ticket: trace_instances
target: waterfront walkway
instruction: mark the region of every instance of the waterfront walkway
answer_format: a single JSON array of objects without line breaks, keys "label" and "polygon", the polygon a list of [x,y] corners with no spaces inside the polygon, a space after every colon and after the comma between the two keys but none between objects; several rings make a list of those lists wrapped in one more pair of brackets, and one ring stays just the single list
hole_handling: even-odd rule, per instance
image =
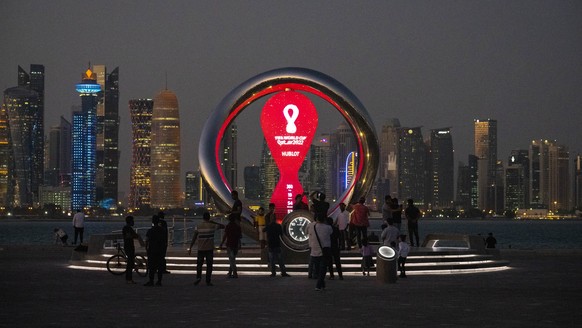
[{"label": "waterfront walkway", "polygon": [[510,261],[511,270],[472,274],[411,276],[394,284],[381,284],[373,277],[351,276],[342,281],[327,279],[327,291],[315,292],[315,281],[302,276],[293,276],[289,278],[261,276],[242,276],[238,279],[228,279],[221,274],[212,278],[215,286],[193,285],[194,277],[189,275],[166,275],[163,287],[144,287],[145,278],[134,276],[138,284],[126,286],[123,276],[115,276],[103,271],[76,270],[68,268],[72,248],[55,246],[0,246],[0,265],[3,271],[0,283],[0,327],[182,327],[186,326],[231,327],[279,326],[286,327],[418,327],[432,326],[463,327],[473,326],[490,327],[575,327],[582,322],[582,306],[579,299],[582,294],[582,251],[534,251],[502,250],[502,257]]}]

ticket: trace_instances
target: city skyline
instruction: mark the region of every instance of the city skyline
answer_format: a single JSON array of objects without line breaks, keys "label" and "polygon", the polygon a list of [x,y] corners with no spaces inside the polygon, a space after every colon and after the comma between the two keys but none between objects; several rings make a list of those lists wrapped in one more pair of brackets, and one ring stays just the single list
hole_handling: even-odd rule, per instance
[{"label": "city skyline", "polygon": [[[450,125],[455,147],[455,165],[472,153],[473,120],[490,118],[498,121],[498,158],[505,160],[512,149],[526,149],[532,140],[551,139],[568,146],[572,158],[581,151],[582,130],[577,127],[582,106],[582,69],[580,62],[582,55],[582,3],[539,1],[534,2],[438,3],[413,1],[405,3],[349,2],[320,3],[302,2],[287,3],[277,2],[269,6],[236,2],[208,3],[174,3],[171,7],[158,2],[139,5],[109,2],[91,4],[50,2],[27,2],[7,1],[0,4],[0,10],[12,13],[0,23],[0,41],[11,48],[0,57],[0,86],[3,90],[18,85],[15,75],[18,66],[45,65],[45,134],[63,118],[71,119],[71,106],[78,105],[78,96],[71,86],[78,82],[78,73],[90,62],[119,68],[120,140],[119,190],[128,194],[131,156],[131,131],[128,99],[152,98],[166,85],[176,93],[180,103],[182,124],[190,128],[182,132],[182,172],[197,169],[198,138],[204,121],[224,96],[240,83],[262,72],[278,67],[299,66],[318,70],[335,78],[353,91],[371,114],[378,135],[386,121],[393,117],[399,118],[403,126],[423,126],[424,131]],[[261,144],[256,133],[260,102],[237,120],[239,143],[239,171],[247,165],[259,164],[261,154],[243,146]],[[319,101],[316,105],[324,118],[318,134],[331,131],[341,122],[341,117]],[[59,20],[42,14],[56,9],[67,19]],[[101,26],[94,30],[85,26]]]}]

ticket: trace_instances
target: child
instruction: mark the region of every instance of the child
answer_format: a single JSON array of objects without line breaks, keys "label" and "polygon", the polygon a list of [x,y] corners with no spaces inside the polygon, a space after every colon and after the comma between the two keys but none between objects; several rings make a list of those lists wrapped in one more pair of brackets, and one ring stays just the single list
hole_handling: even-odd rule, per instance
[{"label": "child", "polygon": [[68,236],[66,232],[60,228],[54,228],[53,233],[54,231],[55,239],[55,243],[56,243],[60,240],[62,246],[68,245],[67,244],[67,242]]},{"label": "child", "polygon": [[400,235],[399,238],[398,250],[399,250],[398,266],[400,273],[400,277],[402,278],[406,278],[405,267],[406,259],[409,253],[410,249],[409,245],[406,242],[406,235]]},{"label": "child", "polygon": [[374,251],[372,247],[368,243],[368,239],[363,237],[362,242],[362,246],[360,250],[362,255],[362,271],[364,276],[368,275],[369,276],[370,269],[373,265],[373,260],[372,258],[374,254]]}]

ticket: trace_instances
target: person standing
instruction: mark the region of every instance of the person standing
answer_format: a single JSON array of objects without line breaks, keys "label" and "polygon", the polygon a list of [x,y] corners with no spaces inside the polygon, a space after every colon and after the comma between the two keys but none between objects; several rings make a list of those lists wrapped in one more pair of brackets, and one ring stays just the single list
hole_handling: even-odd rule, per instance
[{"label": "person standing", "polygon": [[134,268],[135,260],[135,252],[134,239],[137,239],[142,246],[144,243],[140,235],[133,229],[134,223],[134,216],[128,216],[125,218],[126,224],[123,228],[122,232],[124,243],[124,250],[126,254],[127,258],[127,263],[125,275],[127,285],[128,284],[135,284],[132,278],[132,273]]},{"label": "person standing", "polygon": [[240,225],[236,223],[234,217],[229,217],[229,223],[226,225],[222,241],[219,247],[221,247],[226,243],[227,252],[229,260],[229,267],[228,278],[238,278],[236,262],[236,258],[240,247],[240,240],[242,236],[242,231]]},{"label": "person standing", "polygon": [[331,259],[329,260],[329,264],[330,280],[335,280],[333,266],[335,264],[339,279],[339,280],[343,280],[343,274],[341,264],[340,249],[339,240],[340,232],[338,227],[334,223],[332,218],[328,217],[327,220],[327,224],[332,227],[332,233],[330,237],[331,245]]},{"label": "person standing", "polygon": [[343,202],[339,204],[340,212],[336,219],[336,225],[339,231],[339,242],[340,250],[346,250],[344,249],[351,250],[351,238],[349,238],[349,233],[348,229],[350,221],[350,213],[346,210],[346,206]]},{"label": "person standing", "polygon": [[164,232],[164,245],[162,263],[162,269],[166,275],[171,273],[167,270],[167,264],[166,257],[168,245],[168,227],[167,222],[165,219],[165,215],[163,211],[160,211],[158,214],[159,220],[159,224],[162,228]]},{"label": "person standing", "polygon": [[[188,253],[190,255],[194,244],[198,239],[197,264],[197,269],[195,285],[200,284],[202,273],[202,267],[204,264],[205,259],[206,261],[206,284],[209,286],[214,286],[211,282],[213,266],[214,238],[216,230],[225,228],[224,225],[210,221],[210,212],[203,212],[203,221],[195,229]],[[236,219],[233,215],[232,219],[236,222]]]},{"label": "person standing", "polygon": [[492,232],[488,233],[488,236],[485,241],[486,248],[496,248],[497,241],[495,237],[494,238]]},{"label": "person standing", "polygon": [[396,197],[395,197],[393,198],[392,199],[392,203],[391,207],[392,211],[392,218],[394,225],[399,231],[401,230],[402,212],[402,205],[401,205]]},{"label": "person standing", "polygon": [[85,216],[83,212],[79,209],[78,209],[76,214],[73,217],[72,224],[74,228],[74,240],[73,244],[74,246],[77,242],[78,237],[80,237],[80,244],[82,244],[83,243],[84,225]]},{"label": "person standing", "polygon": [[327,266],[330,260],[328,254],[324,254],[324,248],[331,248],[331,235],[333,231],[331,226],[327,224],[324,217],[318,216],[316,221],[310,223],[307,228],[309,239],[309,245],[311,249],[310,253],[316,275],[317,281],[315,290],[318,291],[325,290],[325,279]]},{"label": "person standing", "polygon": [[260,206],[255,217],[254,225],[257,230],[259,238],[260,248],[263,249],[266,247],[266,238],[264,230],[266,223],[264,208]]},{"label": "person standing", "polygon": [[330,205],[326,200],[326,195],[321,192],[315,191],[311,193],[310,198],[313,204],[312,209],[313,214],[316,221],[320,219],[323,220],[324,223],[326,220]]},{"label": "person standing", "polygon": [[404,212],[408,223],[408,232],[410,236],[410,243],[413,248],[415,245],[414,241],[416,241],[416,246],[418,247],[420,246],[419,242],[418,221],[421,215],[420,211],[414,204],[413,198],[407,200],[408,205]]},{"label": "person standing", "polygon": [[367,237],[362,240],[362,246],[360,249],[360,251],[362,255],[362,263],[361,265],[362,269],[362,273],[364,276],[368,275],[369,277],[370,273],[370,270],[373,265],[373,259],[374,251],[371,245],[369,245]]},{"label": "person standing", "polygon": [[393,223],[392,208],[392,199],[390,195],[386,195],[385,197],[385,201],[382,207],[382,217],[385,224],[387,224],[391,222]]},{"label": "person standing", "polygon": [[387,227],[383,229],[383,230],[380,237],[380,239],[385,247],[386,246],[395,247],[397,243],[400,232],[395,226],[393,223],[389,223]]},{"label": "person standing", "polygon": [[362,239],[367,237],[367,229],[369,226],[369,218],[370,212],[368,208],[365,204],[365,197],[360,197],[358,203],[353,206],[352,219],[351,221],[355,229],[356,237],[359,249],[362,247]]},{"label": "person standing", "polygon": [[152,227],[146,232],[146,248],[148,260],[148,265],[149,281],[143,286],[154,286],[154,278],[157,271],[157,278],[156,286],[162,286],[163,266],[164,242],[164,231],[159,222],[159,217],[155,214],[152,219]]},{"label": "person standing", "polygon": [[293,209],[294,211],[299,210],[309,210],[308,204],[303,201],[303,194],[297,194],[295,197],[295,201],[293,205]]},{"label": "person standing", "polygon": [[399,238],[398,248],[399,252],[398,251],[399,256],[398,261],[398,268],[400,272],[400,277],[402,278],[406,278],[406,271],[405,269],[406,259],[409,253],[410,249],[409,245],[406,242],[406,235],[400,235]]},{"label": "person standing", "polygon": [[269,207],[269,214],[270,220],[264,229],[267,235],[267,240],[269,259],[269,263],[271,271],[271,277],[276,277],[276,269],[275,265],[278,263],[282,278],[283,277],[288,277],[288,276],[282,255],[281,242],[281,236],[283,235],[283,231],[281,225],[277,222],[275,214],[275,204],[270,202]]},{"label": "person standing", "polygon": [[234,201],[234,202],[230,211],[229,216],[230,217],[231,216],[236,220],[234,221],[240,224],[241,220],[242,210],[242,202],[239,198],[238,191],[232,189],[231,193],[231,197]]}]

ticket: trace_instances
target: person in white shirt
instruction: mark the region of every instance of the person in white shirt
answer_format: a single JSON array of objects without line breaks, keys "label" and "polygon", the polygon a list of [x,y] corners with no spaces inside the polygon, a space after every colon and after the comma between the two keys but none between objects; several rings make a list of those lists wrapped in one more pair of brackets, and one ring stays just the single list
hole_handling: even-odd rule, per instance
[{"label": "person in white shirt", "polygon": [[77,212],[74,216],[72,222],[74,229],[75,232],[73,245],[75,245],[77,241],[77,238],[80,237],[80,244],[84,243],[83,242],[84,224],[85,215],[81,210],[77,210]]},{"label": "person in white shirt", "polygon": [[409,245],[406,242],[406,235],[400,235],[399,238],[398,251],[399,249],[398,268],[400,272],[400,277],[402,278],[406,278],[405,265],[407,256],[408,256],[410,249]]},{"label": "person in white shirt", "polygon": [[383,245],[392,247],[396,247],[400,233],[398,229],[392,222],[389,222],[387,227],[382,231],[381,235],[381,239],[383,243]]},{"label": "person in white shirt", "polygon": [[339,208],[340,206],[340,212],[336,218],[335,224],[338,228],[340,233],[339,234],[339,238],[340,250],[346,250],[344,249],[351,250],[351,239],[350,241],[348,230],[350,218],[350,213],[346,210],[346,206],[344,203],[340,203]]},{"label": "person in white shirt", "polygon": [[[325,282],[326,270],[331,259],[331,235],[333,231],[332,227],[325,223],[325,217],[319,217],[317,221],[312,222],[308,225],[307,230],[309,237],[309,245],[311,249],[310,253],[317,279],[315,291],[320,291],[325,289]],[[329,250],[329,254],[324,254],[325,247]]]}]

